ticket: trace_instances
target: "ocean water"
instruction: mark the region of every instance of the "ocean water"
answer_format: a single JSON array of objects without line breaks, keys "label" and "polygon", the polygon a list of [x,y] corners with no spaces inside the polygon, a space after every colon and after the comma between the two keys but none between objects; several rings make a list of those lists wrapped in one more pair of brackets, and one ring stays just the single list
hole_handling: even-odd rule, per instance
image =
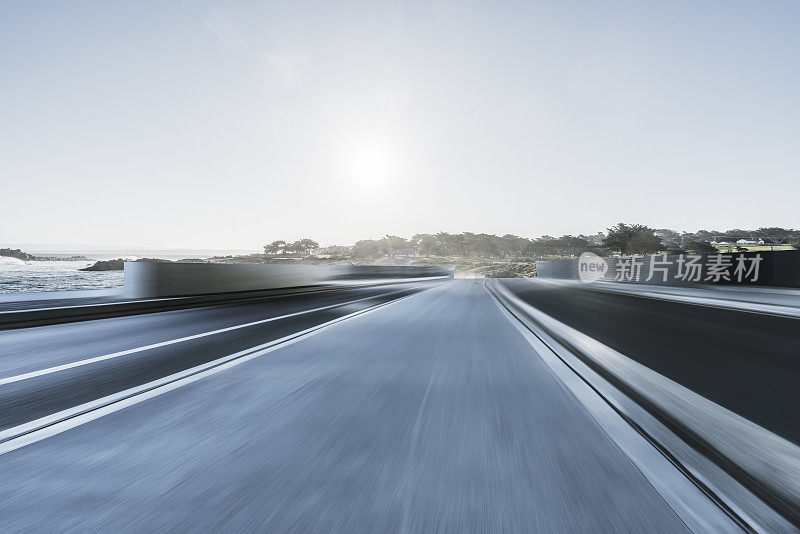
[{"label": "ocean water", "polygon": [[0,256],[0,293],[31,292],[81,290],[121,287],[123,283],[123,271],[97,271],[83,272],[78,269],[94,264],[94,261],[33,261],[27,262],[14,258]]}]

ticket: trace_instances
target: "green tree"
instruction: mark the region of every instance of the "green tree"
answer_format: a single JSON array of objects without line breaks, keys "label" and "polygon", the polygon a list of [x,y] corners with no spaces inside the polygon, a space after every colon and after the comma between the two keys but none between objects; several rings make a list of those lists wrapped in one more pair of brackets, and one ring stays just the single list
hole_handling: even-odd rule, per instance
[{"label": "green tree", "polygon": [[381,240],[381,253],[385,254],[394,255],[395,251],[402,249],[406,249],[410,248],[410,241],[399,236],[387,235]]},{"label": "green tree", "polygon": [[268,255],[272,255],[282,253],[286,251],[287,245],[286,241],[282,240],[276,240],[269,244],[264,246],[264,253]]},{"label": "green tree", "polygon": [[415,234],[411,240],[411,244],[420,251],[423,255],[428,256],[434,254],[441,254],[441,248],[436,236],[431,234]]},{"label": "green tree", "polygon": [[306,238],[299,240],[292,243],[287,247],[289,250],[297,254],[307,255],[310,251],[314,249],[319,248],[319,243],[311,239]]},{"label": "green tree", "polygon": [[682,237],[680,233],[676,231],[669,229],[657,229],[653,232],[661,238],[663,243],[665,247],[670,248],[677,248],[681,246],[682,241]]},{"label": "green tree", "polygon": [[374,258],[380,255],[381,245],[379,241],[373,240],[360,240],[353,245],[352,252],[353,258]]},{"label": "green tree", "polygon": [[608,229],[608,233],[603,242],[603,246],[620,253],[624,255],[635,254],[639,255],[650,254],[663,250],[664,246],[660,237],[655,234],[653,229],[646,226],[637,224],[629,225],[620,222],[618,225]]}]

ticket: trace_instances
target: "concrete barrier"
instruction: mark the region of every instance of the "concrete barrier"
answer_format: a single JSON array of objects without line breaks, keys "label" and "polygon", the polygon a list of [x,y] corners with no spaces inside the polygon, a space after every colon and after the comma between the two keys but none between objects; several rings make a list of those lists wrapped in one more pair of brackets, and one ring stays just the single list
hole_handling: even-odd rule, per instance
[{"label": "concrete barrier", "polygon": [[215,264],[124,262],[124,293],[127,298],[152,298],[185,296],[320,286],[344,285],[385,281],[397,281],[441,278],[453,276],[454,269],[441,267],[317,265],[273,264]]},{"label": "concrete barrier", "polygon": [[132,262],[125,264],[125,287],[121,289],[71,292],[62,292],[49,299],[45,293],[33,300],[29,295],[18,302],[33,301],[33,305],[14,306],[15,301],[4,298],[0,310],[0,330],[48,325],[239,302],[248,302],[334,290],[411,281],[435,280],[453,277],[453,268],[427,267],[291,265],[181,264]]},{"label": "concrete barrier", "polygon": [[[580,259],[536,261],[537,277],[579,280],[587,280],[587,274],[595,275],[595,279],[630,283],[679,286],[689,286],[701,284],[800,287],[800,251],[788,251],[770,252],[756,252],[703,255],[692,254],[602,258],[592,254],[582,255]],[[595,269],[598,265],[605,270],[599,275]]]}]

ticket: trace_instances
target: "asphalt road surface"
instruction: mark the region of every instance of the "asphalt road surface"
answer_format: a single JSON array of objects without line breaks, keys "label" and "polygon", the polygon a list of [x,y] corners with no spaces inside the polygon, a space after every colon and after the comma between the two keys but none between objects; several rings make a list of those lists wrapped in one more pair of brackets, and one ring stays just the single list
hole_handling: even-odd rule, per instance
[{"label": "asphalt road surface", "polygon": [[[100,321],[0,332],[0,341],[4,355],[0,363],[0,431],[84,403],[165,377],[177,372],[206,363],[224,356],[307,329],[352,312],[415,293],[422,285],[401,284],[390,286],[349,290],[270,301],[162,313]],[[117,353],[159,343],[166,344],[110,358],[9,382],[27,374]],[[206,332],[216,332],[212,335],[186,339]]]},{"label": "asphalt road surface", "polygon": [[[452,281],[338,323],[258,357],[0,456],[0,530],[7,532],[168,531],[377,532],[479,531],[570,532],[682,532],[688,529],[680,517],[541,358],[492,299],[480,281]],[[0,345],[15,348],[0,378],[103,353],[250,320],[267,312],[252,304],[12,331],[0,334]],[[82,399],[74,390],[120,389],[153,369],[178,360],[184,366],[196,363],[193,353],[219,356],[277,335],[271,328],[293,329],[277,322],[206,337],[103,361],[100,373],[90,364],[66,370],[70,379],[56,378],[62,371],[0,385],[5,426],[53,409],[42,395],[34,402],[28,397],[46,377],[59,408]],[[344,307],[348,314],[375,301]],[[6,416],[15,396],[23,401]],[[379,297],[381,303],[410,293]]]}]

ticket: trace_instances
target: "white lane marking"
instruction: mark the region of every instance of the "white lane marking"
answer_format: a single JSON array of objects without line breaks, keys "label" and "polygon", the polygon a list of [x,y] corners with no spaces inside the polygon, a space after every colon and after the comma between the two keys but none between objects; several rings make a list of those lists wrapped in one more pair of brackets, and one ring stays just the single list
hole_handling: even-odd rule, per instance
[{"label": "white lane marking", "polygon": [[152,398],[281,348],[285,347],[317,334],[341,322],[353,317],[375,311],[419,294],[415,293],[397,299],[354,312],[327,322],[264,344],[246,349],[142,385],[76,406],[0,432],[0,455],[4,454],[55,435]]},{"label": "white lane marking", "polygon": [[343,306],[382,296],[390,295],[408,290],[408,288],[345,302],[292,313],[228,327],[165,341],[90,358],[9,377],[0,379],[0,385],[8,384],[91,364],[139,352],[214,335],[266,323]]}]

